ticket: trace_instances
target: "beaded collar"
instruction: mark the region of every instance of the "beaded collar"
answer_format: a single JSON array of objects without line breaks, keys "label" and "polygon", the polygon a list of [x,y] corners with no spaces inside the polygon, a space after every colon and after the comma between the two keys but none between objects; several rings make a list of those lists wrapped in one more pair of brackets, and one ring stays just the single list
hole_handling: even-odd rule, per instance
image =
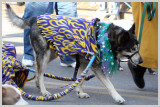
[{"label": "beaded collar", "polygon": [[99,22],[98,24],[97,22],[97,25],[99,28],[97,32],[98,32],[98,35],[97,44],[100,45],[100,50],[99,48],[100,56],[99,62],[103,63],[102,64],[101,68],[103,72],[103,73],[108,74],[111,76],[112,76],[112,74],[117,72],[118,64],[117,60],[114,59],[114,55],[111,49],[111,45],[108,38],[108,29],[110,24],[108,23]]}]

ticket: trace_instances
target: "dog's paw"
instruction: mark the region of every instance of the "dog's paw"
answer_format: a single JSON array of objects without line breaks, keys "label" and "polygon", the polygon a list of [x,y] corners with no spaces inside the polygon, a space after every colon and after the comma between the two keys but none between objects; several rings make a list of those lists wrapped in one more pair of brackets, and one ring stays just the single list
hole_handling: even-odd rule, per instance
[{"label": "dog's paw", "polygon": [[122,104],[126,101],[118,94],[117,95],[113,97],[116,102],[120,104]]},{"label": "dog's paw", "polygon": [[77,94],[79,98],[89,98],[90,96],[86,93],[79,93]]},{"label": "dog's paw", "polygon": [[42,96],[46,97],[47,96],[51,96],[52,94],[51,93],[47,91],[43,91],[42,93],[41,91]]}]

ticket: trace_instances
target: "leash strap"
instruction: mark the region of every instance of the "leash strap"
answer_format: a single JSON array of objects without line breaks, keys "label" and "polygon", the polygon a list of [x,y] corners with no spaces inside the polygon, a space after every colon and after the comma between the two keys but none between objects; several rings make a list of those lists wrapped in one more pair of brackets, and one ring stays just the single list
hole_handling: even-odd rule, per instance
[{"label": "leash strap", "polygon": [[[94,60],[96,56],[93,55],[88,65],[82,73],[80,77],[81,78],[79,78],[73,83],[71,85],[69,88],[70,89],[66,89],[63,91],[58,93],[51,96],[44,97],[42,96],[34,96],[29,94],[25,92],[17,86],[14,82],[13,80],[13,82],[17,89],[20,90],[23,96],[29,99],[39,101],[48,101],[55,100],[61,98],[66,95],[70,93],[74,88],[75,90],[75,86],[76,88],[80,82],[85,79],[86,75]],[[31,69],[29,69],[33,72],[35,72],[35,70]]]},{"label": "leash strap", "polygon": [[[44,76],[50,78],[63,81],[76,81],[78,78],[64,77],[52,75],[48,73],[44,73]],[[93,74],[92,75],[86,76],[85,79],[87,81],[96,76]],[[35,70],[30,68],[29,70],[28,68],[29,71],[35,73],[36,71]],[[30,81],[34,79],[35,79],[35,76],[31,78],[26,81]]]},{"label": "leash strap", "polygon": [[147,17],[148,21],[151,21],[154,16],[155,16],[156,6],[155,2],[153,2],[153,9],[150,3],[149,2],[145,2],[144,4],[142,16],[141,21],[140,31],[139,36],[139,44],[141,44],[141,40],[143,28],[145,15],[146,10],[147,10],[148,18]]}]

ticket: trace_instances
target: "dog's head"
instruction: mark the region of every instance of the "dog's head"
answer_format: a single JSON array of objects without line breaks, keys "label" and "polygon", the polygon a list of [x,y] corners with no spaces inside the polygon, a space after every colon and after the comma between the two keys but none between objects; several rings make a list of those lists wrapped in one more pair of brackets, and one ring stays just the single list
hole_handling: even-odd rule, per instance
[{"label": "dog's head", "polygon": [[129,58],[133,64],[139,64],[143,62],[143,61],[140,54],[139,53],[139,42],[138,42],[136,37],[135,34],[135,24],[133,24],[131,28],[129,30],[125,30],[122,28],[113,24],[111,24],[108,29],[108,37],[111,45],[111,49],[114,55],[115,55],[115,59],[125,57]]},{"label": "dog's head", "polygon": [[13,86],[12,86],[10,81],[8,81],[3,85],[2,86],[2,105],[28,105],[28,103],[22,98],[21,93],[18,89]]}]

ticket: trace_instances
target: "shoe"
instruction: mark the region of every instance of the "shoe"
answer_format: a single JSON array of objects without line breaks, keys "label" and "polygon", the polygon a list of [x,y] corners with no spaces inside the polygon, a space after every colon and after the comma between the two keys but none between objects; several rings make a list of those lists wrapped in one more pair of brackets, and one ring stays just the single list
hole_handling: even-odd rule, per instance
[{"label": "shoe", "polygon": [[60,62],[60,66],[67,67],[71,67],[75,68],[76,66],[76,62],[74,62],[70,64],[68,64]]},{"label": "shoe", "polygon": [[143,79],[144,76],[145,71],[146,73],[146,68],[144,67],[138,66],[140,65],[135,66],[134,67],[130,61],[128,61],[128,66],[130,70],[134,81],[137,86],[138,87],[140,88],[144,88],[145,84],[144,77]]},{"label": "shoe", "polygon": [[33,64],[34,61],[26,59],[23,58],[22,60],[22,64],[28,67],[32,67],[34,63]]},{"label": "shoe", "polygon": [[149,73],[153,75],[156,75],[156,72],[150,68],[148,68]]}]

